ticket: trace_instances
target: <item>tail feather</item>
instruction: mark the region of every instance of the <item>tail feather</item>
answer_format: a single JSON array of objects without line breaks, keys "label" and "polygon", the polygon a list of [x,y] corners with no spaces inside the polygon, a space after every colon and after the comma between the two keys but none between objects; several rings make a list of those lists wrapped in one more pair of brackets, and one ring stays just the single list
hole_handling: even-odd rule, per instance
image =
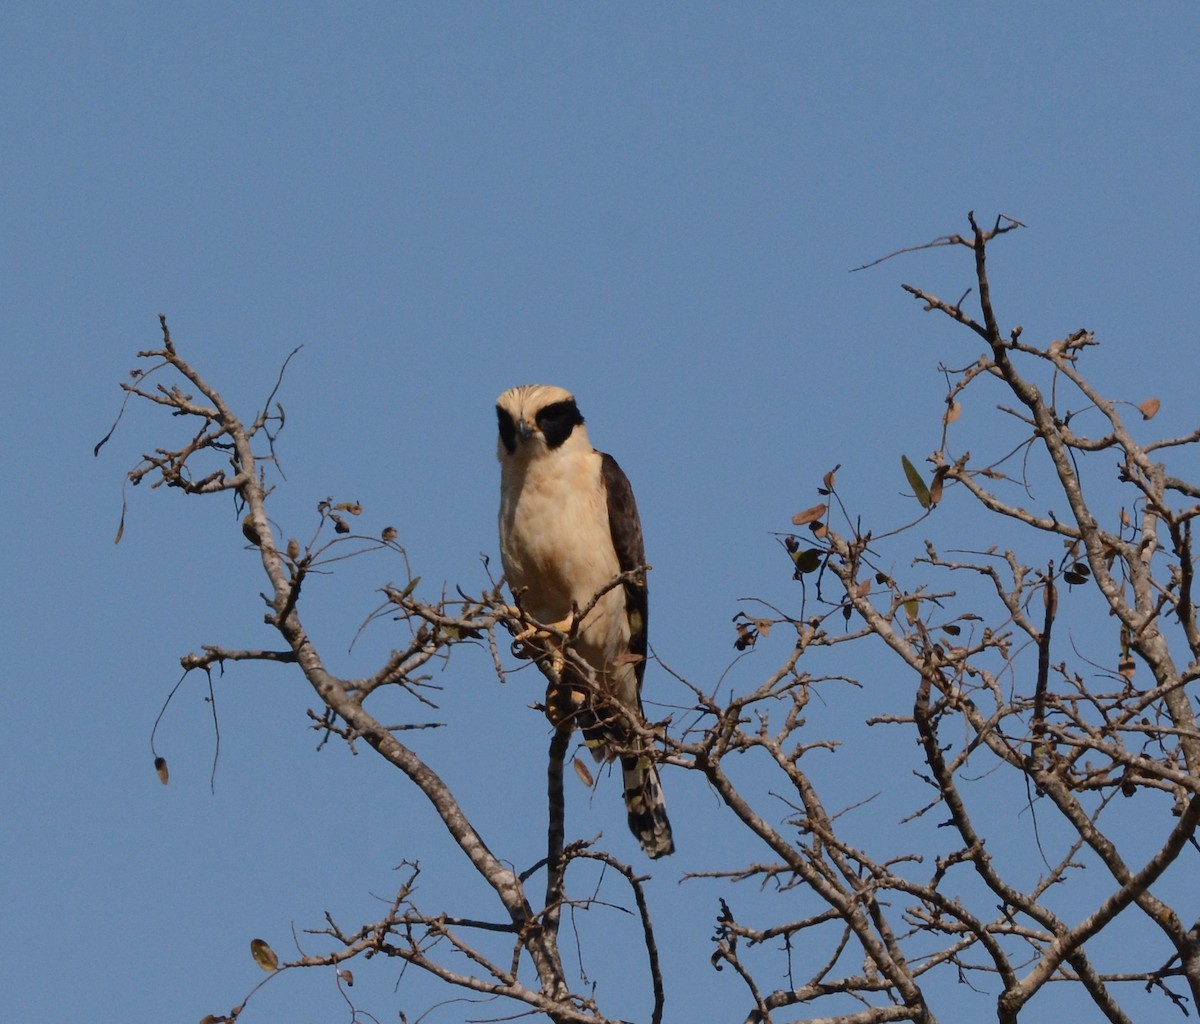
[{"label": "tail feather", "polygon": [[[642,742],[634,740],[625,718],[630,712],[613,702],[602,715],[594,702],[589,700],[587,687],[575,684],[548,693],[547,708],[552,722],[559,726],[569,720],[582,731],[586,745],[596,762],[610,762],[619,756],[621,761],[624,793],[629,828],[648,857],[654,859],[671,854],[675,849],[663,792],[656,767],[645,755],[618,752],[640,749]],[[636,711],[641,715],[640,703]]]},{"label": "tail feather", "polygon": [[674,852],[674,844],[663,793],[655,766],[643,758],[622,757],[622,772],[629,827],[648,857],[656,859]]}]

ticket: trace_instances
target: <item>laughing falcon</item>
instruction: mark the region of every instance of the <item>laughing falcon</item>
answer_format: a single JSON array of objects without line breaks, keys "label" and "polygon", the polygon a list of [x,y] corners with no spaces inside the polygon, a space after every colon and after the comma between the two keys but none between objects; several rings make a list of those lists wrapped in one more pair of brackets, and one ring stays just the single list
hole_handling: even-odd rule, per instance
[{"label": "laughing falcon", "polygon": [[[560,660],[566,697],[548,698],[549,713],[556,724],[570,719],[582,729],[586,743],[598,761],[620,757],[629,827],[651,859],[672,853],[674,847],[657,770],[645,754],[645,740],[635,734],[629,722],[644,724],[640,693],[647,651],[647,593],[644,576],[596,595],[619,575],[645,565],[642,531],[630,483],[612,456],[593,450],[573,394],[557,386],[526,385],[505,391],[497,401],[501,495],[499,518],[500,547],[506,579],[521,609],[538,623],[576,632],[570,648],[587,667],[587,677],[578,659]],[[576,624],[572,618],[595,601],[594,607]]]}]

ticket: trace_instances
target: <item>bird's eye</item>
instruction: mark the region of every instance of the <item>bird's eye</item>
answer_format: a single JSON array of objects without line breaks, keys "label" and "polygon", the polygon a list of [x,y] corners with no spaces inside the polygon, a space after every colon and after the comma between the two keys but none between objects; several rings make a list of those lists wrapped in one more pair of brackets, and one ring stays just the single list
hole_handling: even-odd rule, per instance
[{"label": "bird's eye", "polygon": [[516,445],[516,428],[512,416],[504,409],[497,406],[498,427],[500,439],[508,453],[514,453]]},{"label": "bird's eye", "polygon": [[551,449],[557,448],[566,441],[576,426],[584,422],[574,400],[565,400],[548,405],[539,411],[536,417],[537,424],[545,439],[547,447]]}]

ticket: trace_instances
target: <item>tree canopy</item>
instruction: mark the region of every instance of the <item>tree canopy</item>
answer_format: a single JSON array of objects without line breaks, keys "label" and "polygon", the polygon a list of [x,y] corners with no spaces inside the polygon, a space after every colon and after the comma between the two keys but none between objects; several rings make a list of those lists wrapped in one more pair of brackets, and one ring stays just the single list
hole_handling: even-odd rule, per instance
[{"label": "tree canopy", "polygon": [[[850,1024],[948,1019],[947,994],[964,987],[1003,1024],[1015,1021],[1050,987],[1070,989],[1074,1005],[1110,1022],[1131,1021],[1130,994],[1151,993],[1166,1011],[1190,1014],[1200,998],[1200,933],[1164,878],[1195,843],[1200,814],[1200,740],[1192,691],[1200,666],[1191,524],[1200,511],[1200,484],[1182,477],[1200,434],[1144,438],[1159,408],[1153,396],[1116,399],[1100,393],[1082,369],[1098,342],[1086,328],[1036,342],[1005,320],[989,283],[988,251],[1022,224],[1004,215],[984,224],[971,214],[968,230],[915,248],[946,248],[970,260],[971,289],[951,300],[905,284],[925,312],[950,320],[973,345],[944,360],[943,428],[927,454],[916,437],[894,473],[909,493],[895,503],[896,523],[868,523],[839,489],[837,466],[812,481],[811,501],[779,536],[781,568],[797,581],[789,604],[704,595],[732,606],[731,653],[768,650],[779,656],[753,686],[702,685],[658,667],[672,710],[650,726],[629,724],[652,747],[669,794],[673,780],[693,772],[721,803],[723,827],[741,834],[746,859],[690,873],[686,885],[713,879],[764,893],[744,912],[735,898],[713,899],[711,944],[692,971],[720,970],[744,990],[745,1021],[817,1021]],[[482,592],[428,585],[437,567],[410,566],[397,530],[360,531],[357,502],[321,499],[306,530],[271,516],[277,447],[284,444],[283,371],[253,415],[241,416],[174,344],[164,317],[161,340],[123,386],[127,401],[149,402],[192,427],[184,443],[154,447],[127,475],[194,496],[229,495],[266,577],[265,616],[277,646],[255,650],[211,642],[181,658],[185,676],[247,661],[272,662],[312,687],[314,721],[326,739],[369,749],[402,774],[440,820],[445,848],[462,853],[464,905],[424,904],[418,863],[406,861],[390,901],[372,922],[348,925],[334,906],[290,951],[256,938],[251,953],[271,977],[331,965],[352,1007],[353,975],[392,959],[458,992],[497,1000],[481,1018],[530,1013],[561,1024],[613,1022],[612,989],[573,965],[612,933],[598,910],[617,903],[633,922],[644,972],[619,984],[643,1006],[637,1020],[668,1021],[662,950],[678,942],[677,923],[659,913],[644,862],[623,860],[606,842],[569,825],[566,768],[593,784],[585,762],[573,756],[570,725],[547,725],[546,776],[545,791],[523,794],[525,816],[545,834],[539,856],[526,863],[509,849],[508,837],[480,826],[408,734],[433,728],[431,671],[454,675],[458,647],[483,650],[499,683],[532,659],[553,694],[562,662],[511,642],[534,623],[511,603],[499,579]],[[402,557],[406,578],[386,585],[370,624],[386,624],[392,649],[366,677],[340,678],[309,631],[304,589],[348,560],[383,553]],[[877,760],[876,789],[847,804],[836,783],[838,758]],[[995,812],[996,794],[1019,794],[1032,824],[1027,842],[999,844],[1010,823]],[[845,699],[861,712],[862,728],[846,736],[827,731],[820,706]],[[957,424],[965,406],[987,418],[984,452],[963,450]],[[890,658],[889,688],[861,676],[864,649]],[[949,500],[969,507],[968,528],[945,529],[937,512]],[[204,1018],[213,1023],[254,1016],[245,997],[231,1010]],[[166,784],[169,764],[156,750],[156,768]],[[557,636],[570,659],[572,635]]]}]

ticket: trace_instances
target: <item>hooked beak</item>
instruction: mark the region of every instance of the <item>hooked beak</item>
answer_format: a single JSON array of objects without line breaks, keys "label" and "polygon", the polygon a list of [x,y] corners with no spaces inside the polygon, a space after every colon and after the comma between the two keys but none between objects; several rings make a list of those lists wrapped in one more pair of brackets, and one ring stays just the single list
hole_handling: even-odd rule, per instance
[{"label": "hooked beak", "polygon": [[516,428],[521,440],[526,442],[535,430],[535,426],[526,419],[522,418],[516,423]]}]

